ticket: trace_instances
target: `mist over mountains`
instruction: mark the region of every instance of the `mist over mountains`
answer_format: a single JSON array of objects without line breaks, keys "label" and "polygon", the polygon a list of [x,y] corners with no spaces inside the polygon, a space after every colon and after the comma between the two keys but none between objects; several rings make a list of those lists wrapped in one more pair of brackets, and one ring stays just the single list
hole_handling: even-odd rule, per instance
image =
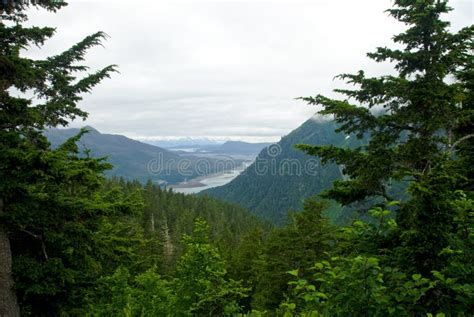
[{"label": "mist over mountains", "polygon": [[163,140],[143,140],[142,142],[175,151],[196,152],[206,152],[226,154],[256,155],[264,148],[272,144],[271,142],[263,142],[253,143],[241,141],[227,140],[229,141],[215,140],[207,138],[179,138],[181,139]]},{"label": "mist over mountains", "polygon": [[149,144],[167,149],[190,148],[198,148],[210,146],[218,146],[222,145],[225,141],[221,140],[214,140],[209,138],[197,137],[198,138],[190,137],[185,138],[161,139],[140,139],[141,142]]}]

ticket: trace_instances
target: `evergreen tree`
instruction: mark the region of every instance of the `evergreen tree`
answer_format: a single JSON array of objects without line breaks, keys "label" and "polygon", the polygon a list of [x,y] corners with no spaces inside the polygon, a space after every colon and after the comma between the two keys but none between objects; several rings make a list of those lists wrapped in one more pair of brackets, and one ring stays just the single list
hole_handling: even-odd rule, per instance
[{"label": "evergreen tree", "polygon": [[[412,244],[417,240],[412,260],[417,269],[427,272],[437,267],[437,255],[447,244],[446,235],[451,229],[454,214],[445,204],[448,198],[431,196],[426,184],[444,177],[438,174],[453,160],[457,160],[458,142],[463,143],[472,136],[467,126],[472,122],[472,93],[468,91],[468,85],[463,78],[472,72],[474,26],[469,26],[453,34],[448,31],[449,23],[441,19],[441,15],[450,11],[446,1],[434,0],[397,0],[393,9],[388,10],[391,15],[408,26],[406,31],[394,37],[394,41],[404,49],[379,48],[368,56],[378,62],[387,61],[394,62],[396,74],[373,78],[360,71],[356,75],[344,74],[339,77],[360,88],[354,90],[344,89],[335,90],[348,98],[343,100],[330,99],[320,95],[303,99],[312,104],[324,106],[321,114],[333,116],[340,125],[339,131],[349,134],[353,133],[360,137],[369,132],[371,139],[366,145],[353,149],[345,149],[332,146],[318,146],[302,145],[298,147],[310,154],[319,156],[326,162],[332,161],[341,165],[348,179],[335,182],[333,188],[325,193],[326,197],[333,198],[345,205],[372,197],[379,197],[379,202],[394,200],[388,195],[388,188],[393,181],[411,181],[410,193],[413,198],[411,202],[401,206],[397,219],[403,232],[416,231],[416,238],[410,239]],[[444,196],[455,188],[446,183],[444,188],[430,188],[440,196]],[[465,169],[457,172],[462,177],[468,173]],[[422,264],[428,256],[433,262]]]},{"label": "evergreen tree", "polygon": [[226,264],[221,258],[216,248],[211,245],[208,240],[209,230],[207,223],[200,219],[196,219],[195,228],[192,236],[184,236],[184,240],[186,247],[185,252],[179,261],[176,274],[175,287],[177,299],[176,307],[178,315],[230,315],[240,312],[238,301],[242,298],[246,297],[247,290],[241,286],[239,282],[227,278]]},{"label": "evergreen tree", "polygon": [[[335,90],[345,96],[344,100],[331,99],[320,95],[303,99],[311,104],[324,106],[320,114],[333,116],[340,125],[339,131],[360,137],[370,134],[370,141],[363,146],[353,149],[324,146],[299,145],[299,148],[310,154],[321,157],[324,162],[335,162],[342,166],[347,179],[335,182],[332,188],[323,195],[346,205],[359,201],[372,199],[372,204],[388,206],[393,199],[387,191],[393,182],[408,182],[409,197],[398,206],[396,221],[399,229],[388,238],[387,244],[394,249],[391,260],[405,271],[435,278],[438,271],[446,272],[447,268],[452,266],[453,257],[445,255],[451,252],[472,252],[472,237],[465,236],[459,240],[459,218],[465,219],[472,226],[465,211],[465,205],[472,205],[472,165],[472,118],[472,89],[474,26],[468,26],[455,33],[449,32],[449,23],[441,19],[441,15],[451,10],[445,0],[396,0],[394,8],[387,10],[393,17],[407,25],[407,30],[393,38],[401,49],[379,48],[368,56],[378,62],[389,61],[395,64],[395,74],[378,77],[367,77],[363,71],[353,74],[344,74],[339,76],[359,88]],[[444,297],[447,293],[456,291],[439,288],[438,284],[423,297],[423,306],[435,309],[444,309],[469,297],[471,286],[466,287],[462,295]],[[458,272],[452,275],[470,286],[472,275]],[[463,205],[459,205],[460,195],[465,198]],[[469,272],[470,264],[464,268]]]},{"label": "evergreen tree", "polygon": [[4,220],[10,230],[10,239],[13,256],[13,270],[15,278],[15,286],[23,315],[53,315],[61,312],[72,312],[83,304],[85,290],[93,286],[100,275],[110,271],[117,266],[117,261],[127,264],[138,260],[134,255],[134,245],[139,244],[136,237],[128,233],[133,224],[128,223],[125,230],[121,224],[114,225],[112,219],[124,214],[133,214],[140,201],[124,195],[116,189],[102,191],[101,187],[104,179],[102,173],[109,165],[97,159],[77,157],[78,148],[75,144],[80,135],[53,152],[47,151],[36,154],[30,153],[30,159],[36,164],[32,166],[33,176],[32,181],[18,192],[15,200],[9,198]]},{"label": "evergreen tree", "polygon": [[322,214],[325,204],[313,198],[305,200],[303,212],[292,214],[292,220],[288,226],[275,229],[264,243],[260,258],[254,259],[255,285],[255,291],[253,295],[252,307],[258,309],[270,309],[278,305],[283,299],[288,289],[288,283],[291,277],[287,272],[294,269],[298,269],[303,277],[309,273],[305,270],[315,262],[327,258],[327,252],[331,249],[334,238],[334,231],[329,222]]},{"label": "evergreen tree", "polygon": [[[0,229],[0,315],[18,316],[19,311],[15,296],[12,289],[13,283],[11,272],[11,237],[28,236],[44,242],[48,233],[44,232],[51,220],[49,211],[60,206],[41,206],[45,213],[42,217],[34,220],[35,231],[31,231],[18,223],[30,218],[30,223],[34,221],[26,206],[37,208],[38,202],[44,199],[43,195],[53,194],[48,187],[54,184],[60,189],[58,175],[66,175],[71,182],[80,186],[71,190],[83,193],[95,188],[85,188],[97,182],[93,176],[103,171],[104,166],[99,162],[92,160],[76,161],[62,151],[51,153],[47,142],[40,132],[47,126],[65,126],[71,118],[85,118],[88,114],[77,107],[81,94],[88,91],[115,70],[115,66],[109,66],[96,72],[84,75],[87,67],[79,64],[89,48],[100,44],[105,37],[104,33],[99,32],[87,37],[63,53],[41,60],[33,60],[22,56],[20,51],[33,46],[41,47],[47,39],[53,36],[55,29],[48,27],[24,27],[27,20],[26,10],[33,5],[54,12],[67,4],[61,1],[5,1],[1,3],[0,40],[0,145],[2,150],[0,154],[0,215],[2,222]],[[13,88],[20,93],[34,93],[34,98],[12,94]],[[66,196],[63,201],[59,198],[46,201],[49,205],[67,200]],[[78,172],[75,176],[63,170],[67,166]],[[60,227],[66,223],[59,221],[55,226]]]},{"label": "evergreen tree", "polygon": [[175,314],[175,307],[176,299],[170,288],[169,282],[163,279],[156,273],[154,268],[149,269],[133,278],[128,270],[124,267],[119,267],[112,275],[102,277],[99,281],[97,289],[93,295],[89,299],[89,306],[84,315],[91,316],[102,316],[106,317],[111,316],[169,316]]},{"label": "evergreen tree", "polygon": [[461,81],[452,82],[448,79],[463,70],[472,71],[472,41],[474,26],[467,27],[454,34],[448,32],[449,23],[441,20],[440,15],[450,10],[446,1],[431,1],[395,1],[396,7],[388,11],[391,15],[408,25],[407,31],[394,37],[394,41],[404,46],[404,50],[394,50],[387,48],[381,48],[367,55],[378,62],[389,60],[395,63],[396,76],[390,75],[374,78],[367,78],[362,70],[355,75],[345,74],[338,76],[361,88],[354,90],[335,90],[349,97],[344,100],[335,100],[321,96],[302,98],[312,104],[321,105],[325,108],[319,113],[326,115],[333,115],[342,126],[338,129],[348,134],[355,133],[359,136],[366,133],[371,133],[370,142],[365,146],[354,150],[337,148],[330,146],[313,147],[304,144],[299,147],[309,153],[320,156],[326,161],[332,160],[344,165],[344,173],[351,178],[345,181],[336,182],[333,190],[326,194],[346,204],[370,196],[381,196],[387,198],[387,186],[391,179],[419,179],[430,172],[432,168],[453,146],[455,142],[466,135],[459,135],[454,139],[454,131],[469,118],[472,101],[466,103],[470,97]]}]

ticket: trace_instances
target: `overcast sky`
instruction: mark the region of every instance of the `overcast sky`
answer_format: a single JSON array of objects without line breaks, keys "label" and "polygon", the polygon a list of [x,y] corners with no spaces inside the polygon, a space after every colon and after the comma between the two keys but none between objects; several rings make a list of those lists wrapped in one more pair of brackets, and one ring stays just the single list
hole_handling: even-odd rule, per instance
[{"label": "overcast sky", "polygon": [[[332,89],[342,86],[340,82],[332,80],[336,74],[364,69],[372,76],[390,72],[390,65],[376,64],[364,55],[378,46],[391,45],[391,37],[404,27],[384,12],[393,3],[389,0],[338,0],[288,1],[257,0],[241,1],[165,1],[69,0],[69,6],[54,14],[32,9],[30,23],[36,25],[57,27],[57,35],[40,50],[30,50],[27,55],[37,58],[59,53],[88,35],[99,30],[106,32],[110,37],[102,47],[93,48],[87,56],[86,64],[94,69],[111,64],[118,64],[120,72],[96,87],[91,95],[86,95],[80,106],[91,114],[86,122],[74,122],[73,126],[91,125],[102,132],[120,134],[135,138],[147,138],[206,137],[220,139],[240,139],[250,141],[275,141],[297,127],[318,110],[293,98],[321,93],[333,97]],[[473,23],[473,0],[452,0],[451,5],[456,10],[447,17],[455,30]]]}]

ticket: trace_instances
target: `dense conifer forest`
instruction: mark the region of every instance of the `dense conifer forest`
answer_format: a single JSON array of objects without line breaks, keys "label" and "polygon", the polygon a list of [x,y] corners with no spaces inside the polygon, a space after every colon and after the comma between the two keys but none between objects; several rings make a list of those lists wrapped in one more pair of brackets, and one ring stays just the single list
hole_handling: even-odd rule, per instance
[{"label": "dense conifer forest", "polygon": [[[150,182],[129,181],[104,176],[113,167],[104,159],[81,155],[76,142],[88,131],[82,131],[53,149],[43,133],[46,128],[65,126],[74,118],[85,118],[88,114],[78,107],[82,95],[117,71],[115,64],[91,73],[82,63],[89,48],[102,44],[106,36],[100,32],[90,35],[63,53],[39,61],[22,56],[22,50],[41,45],[55,34],[53,27],[27,27],[27,11],[31,6],[55,12],[67,4],[61,1],[40,0],[35,2],[6,1],[1,4],[0,41],[0,316],[380,316],[472,316],[474,309],[474,189],[473,184],[474,26],[468,26],[452,34],[442,15],[450,11],[447,0],[395,0],[389,14],[407,27],[393,38],[397,49],[382,47],[367,55],[377,62],[391,62],[395,72],[381,77],[367,77],[364,71],[339,76],[355,87],[337,90],[344,99],[332,99],[321,95],[301,98],[311,105],[321,105],[320,114],[334,118],[336,132],[357,137],[359,142],[350,146],[330,143],[297,145],[298,149],[326,164],[339,165],[344,176],[336,179],[330,188],[319,195],[311,192],[299,209],[289,213],[283,222],[281,213],[269,211],[268,219],[279,219],[280,226],[276,227],[243,208],[208,197],[178,194]],[[335,224],[327,218],[327,210],[336,204],[344,207],[362,204],[361,217],[345,225]],[[392,195],[390,189],[401,183],[405,196]],[[286,198],[283,191],[275,200]],[[36,99],[31,99],[25,93],[33,93]]]}]

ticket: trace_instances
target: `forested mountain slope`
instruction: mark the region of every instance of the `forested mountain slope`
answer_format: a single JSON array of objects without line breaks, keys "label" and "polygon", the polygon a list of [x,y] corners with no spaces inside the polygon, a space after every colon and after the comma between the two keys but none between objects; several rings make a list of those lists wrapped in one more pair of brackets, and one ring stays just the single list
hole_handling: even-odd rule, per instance
[{"label": "forested mountain slope", "polygon": [[[54,187],[55,183],[49,185],[51,192],[37,198],[43,207],[29,211],[31,218],[6,220],[9,224],[19,222],[24,229],[12,236],[13,259],[15,264],[14,270],[21,307],[29,316],[48,316],[57,311],[71,311],[78,315],[87,315],[83,310],[91,298],[109,300],[110,292],[104,285],[116,271],[124,270],[134,275],[152,269],[154,273],[163,276],[173,276],[178,260],[182,257],[184,246],[183,235],[190,235],[198,218],[209,225],[209,239],[220,253],[223,259],[229,259],[242,238],[255,228],[270,228],[242,208],[225,203],[212,198],[173,193],[149,182],[145,186],[136,180],[132,182],[114,178],[105,180],[89,174],[85,177],[76,177],[78,171],[66,168],[60,172],[74,174],[67,180],[71,185],[60,188]],[[83,180],[88,177],[94,180],[98,186],[93,198],[89,192],[72,192],[71,188],[78,188],[77,179]],[[53,203],[64,204],[54,210],[50,201],[57,198]],[[43,241],[39,244],[36,232],[41,232]],[[115,311],[101,316],[116,316],[120,313]],[[46,218],[43,214],[54,212],[54,217]],[[124,293],[128,290],[119,287],[116,291]],[[40,220],[43,227],[41,231],[37,227]],[[41,201],[46,195],[48,203]],[[91,163],[95,159],[84,159]],[[61,174],[57,178],[69,176]],[[101,308],[97,303],[95,309]]]},{"label": "forested mountain slope", "polygon": [[134,181],[125,181],[121,179],[112,179],[107,181],[106,186],[121,188],[123,193],[130,195],[139,191],[144,206],[139,215],[145,236],[157,239],[161,247],[159,256],[162,261],[161,265],[164,273],[174,270],[174,265],[182,253],[182,240],[183,234],[191,234],[197,218],[205,220],[210,226],[209,238],[217,246],[224,257],[230,257],[234,249],[240,242],[241,238],[255,227],[270,229],[271,225],[262,221],[242,207],[224,202],[210,197],[197,197],[193,195],[187,195],[162,188],[150,182],[144,185]]},{"label": "forested mountain slope", "polygon": [[343,146],[357,141],[355,137],[347,137],[343,134],[335,133],[336,126],[335,122],[322,120],[318,118],[311,118],[289,134],[281,139],[281,141],[261,151],[256,160],[250,167],[229,184],[204,191],[202,193],[247,207],[256,214],[277,224],[281,224],[285,221],[288,210],[297,210],[301,209],[303,201],[307,197],[318,194],[324,190],[330,188],[333,181],[342,178],[340,170],[335,164],[321,165],[319,160],[294,148],[297,143],[310,144]]}]

